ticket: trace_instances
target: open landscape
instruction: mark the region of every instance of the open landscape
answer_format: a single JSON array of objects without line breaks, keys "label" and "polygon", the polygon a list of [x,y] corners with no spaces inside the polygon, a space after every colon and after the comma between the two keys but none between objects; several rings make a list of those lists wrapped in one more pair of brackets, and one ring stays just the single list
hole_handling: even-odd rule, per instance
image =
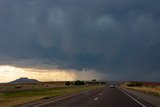
[{"label": "open landscape", "polygon": [[77,81],[78,84],[74,84],[77,82],[67,81],[68,82],[62,81],[56,81],[54,82],[46,82],[28,83],[10,84],[0,84],[0,107],[6,107],[17,106],[22,104],[27,103],[38,100],[43,99],[49,99],[55,97],[64,95],[68,95],[85,91],[91,90],[102,87],[107,83],[103,82],[97,82],[96,84],[91,81],[88,81],[87,84],[81,84],[81,82],[83,83],[84,81]]},{"label": "open landscape", "polygon": [[160,107],[160,0],[0,0],[0,107]]},{"label": "open landscape", "polygon": [[[28,107],[32,106],[41,107],[49,107],[53,104],[55,103],[51,103],[57,100],[59,101],[59,97],[61,98],[60,101],[64,99],[66,99],[66,96],[68,96],[67,99],[70,101],[72,98],[72,94],[74,100],[74,96],[77,96],[77,98],[81,98],[83,96],[84,98],[88,98],[87,95],[93,96],[92,93],[97,93],[97,95],[100,91],[100,96],[103,93],[108,93],[107,96],[111,94],[111,96],[112,96],[117,93],[119,97],[120,91],[119,89],[123,88],[131,90],[133,90],[147,94],[158,97],[160,96],[160,84],[155,82],[138,82],[133,81],[129,82],[111,81],[97,81],[94,79],[91,81],[79,81],[81,80],[73,81],[61,81],[43,82],[39,82],[39,81],[26,78],[20,78],[10,83],[6,83],[0,84],[0,107],[13,107],[11,106],[19,107],[17,106]],[[83,106],[88,107],[90,104],[89,102],[83,105]],[[17,81],[22,81],[24,82],[25,79],[25,83],[21,83],[17,83]],[[54,107],[59,107],[61,103],[57,103],[58,105]],[[113,86],[109,88],[111,84],[115,86],[115,89]],[[79,107],[81,107],[82,105],[77,102],[77,104],[79,104]],[[80,93],[84,92],[87,94],[82,94]],[[75,100],[79,102],[79,99]],[[149,103],[145,104],[149,106]],[[33,83],[29,82],[31,81],[35,83]],[[63,104],[68,104],[67,102]],[[88,91],[93,91],[94,92],[90,92]],[[111,103],[112,105],[115,103]],[[29,81],[28,83],[26,82]],[[69,105],[72,106],[74,105]]]}]

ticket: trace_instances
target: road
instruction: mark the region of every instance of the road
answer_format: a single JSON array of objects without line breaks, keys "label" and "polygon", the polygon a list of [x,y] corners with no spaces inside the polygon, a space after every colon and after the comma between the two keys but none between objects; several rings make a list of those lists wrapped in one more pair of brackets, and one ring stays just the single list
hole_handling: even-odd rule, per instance
[{"label": "road", "polygon": [[83,92],[83,93],[68,97],[55,100],[54,100],[51,102],[41,105],[38,106],[40,107],[154,107],[154,106],[141,99],[137,98],[133,95],[130,95],[122,90],[118,89],[120,88],[114,88],[104,87],[99,89],[86,92]]}]

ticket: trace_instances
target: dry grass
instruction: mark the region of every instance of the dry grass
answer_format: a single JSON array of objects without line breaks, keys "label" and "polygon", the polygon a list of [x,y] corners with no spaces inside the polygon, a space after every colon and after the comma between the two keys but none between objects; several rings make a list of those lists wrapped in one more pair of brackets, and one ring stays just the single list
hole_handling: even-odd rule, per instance
[{"label": "dry grass", "polygon": [[17,105],[25,103],[30,102],[37,100],[42,99],[46,97],[53,97],[62,95],[72,93],[76,93],[81,91],[94,89],[100,87],[98,86],[76,86],[72,87],[61,87],[53,88],[49,88],[45,89],[47,88],[42,89],[42,88],[31,90],[23,90],[7,92],[1,92],[0,95],[0,107],[10,107],[17,106]]},{"label": "dry grass", "polygon": [[42,97],[44,96],[36,96],[36,97],[22,98],[13,98],[0,100],[0,107],[12,107],[25,103],[33,101],[40,99],[44,98]]},{"label": "dry grass", "polygon": [[122,85],[122,87],[129,89],[130,89],[142,92],[153,95],[158,96],[160,96],[160,86],[152,87],[148,86],[136,87],[130,87],[126,85]]}]

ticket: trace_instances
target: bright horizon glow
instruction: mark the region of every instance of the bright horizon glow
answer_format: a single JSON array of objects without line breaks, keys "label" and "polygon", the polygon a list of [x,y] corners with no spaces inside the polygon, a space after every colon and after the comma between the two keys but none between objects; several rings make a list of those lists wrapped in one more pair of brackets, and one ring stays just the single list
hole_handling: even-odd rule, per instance
[{"label": "bright horizon glow", "polygon": [[70,81],[78,79],[88,80],[97,79],[102,79],[104,76],[104,74],[98,73],[94,71],[77,71],[70,69],[71,70],[65,69],[43,69],[27,68],[21,68],[13,66],[7,65],[0,65],[0,83],[13,81],[13,80],[17,79],[21,77],[27,77],[31,79],[37,79],[39,81]]}]

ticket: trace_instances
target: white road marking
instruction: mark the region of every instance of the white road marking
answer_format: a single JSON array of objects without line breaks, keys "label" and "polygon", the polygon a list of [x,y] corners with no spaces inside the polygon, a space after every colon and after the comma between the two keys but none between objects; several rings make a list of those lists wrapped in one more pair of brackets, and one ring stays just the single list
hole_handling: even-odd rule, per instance
[{"label": "white road marking", "polygon": [[98,98],[93,99],[96,100],[98,100]]},{"label": "white road marking", "polygon": [[120,90],[122,92],[132,99],[133,100],[143,107],[147,107],[146,106],[131,96],[124,91]]},{"label": "white road marking", "polygon": [[[77,93],[69,95],[63,96],[58,96],[61,98],[51,100],[44,103],[37,104],[36,106],[33,107],[38,107],[43,106],[47,104],[53,103],[58,101],[72,97],[78,95],[82,94],[83,92],[79,92],[81,93]],[[96,101],[98,99],[97,97]],[[91,89],[90,91],[92,91]],[[84,93],[85,92],[86,92],[85,90]],[[94,90],[94,89],[93,88],[93,90]],[[88,92],[89,91],[87,91],[87,92]]]},{"label": "white road marking", "polygon": [[77,93],[75,94],[74,94],[62,97],[60,95],[60,98],[49,101],[41,104],[38,104],[34,107],[37,107],[44,106],[44,105],[52,103],[65,99],[78,95],[82,94],[81,93]]}]

